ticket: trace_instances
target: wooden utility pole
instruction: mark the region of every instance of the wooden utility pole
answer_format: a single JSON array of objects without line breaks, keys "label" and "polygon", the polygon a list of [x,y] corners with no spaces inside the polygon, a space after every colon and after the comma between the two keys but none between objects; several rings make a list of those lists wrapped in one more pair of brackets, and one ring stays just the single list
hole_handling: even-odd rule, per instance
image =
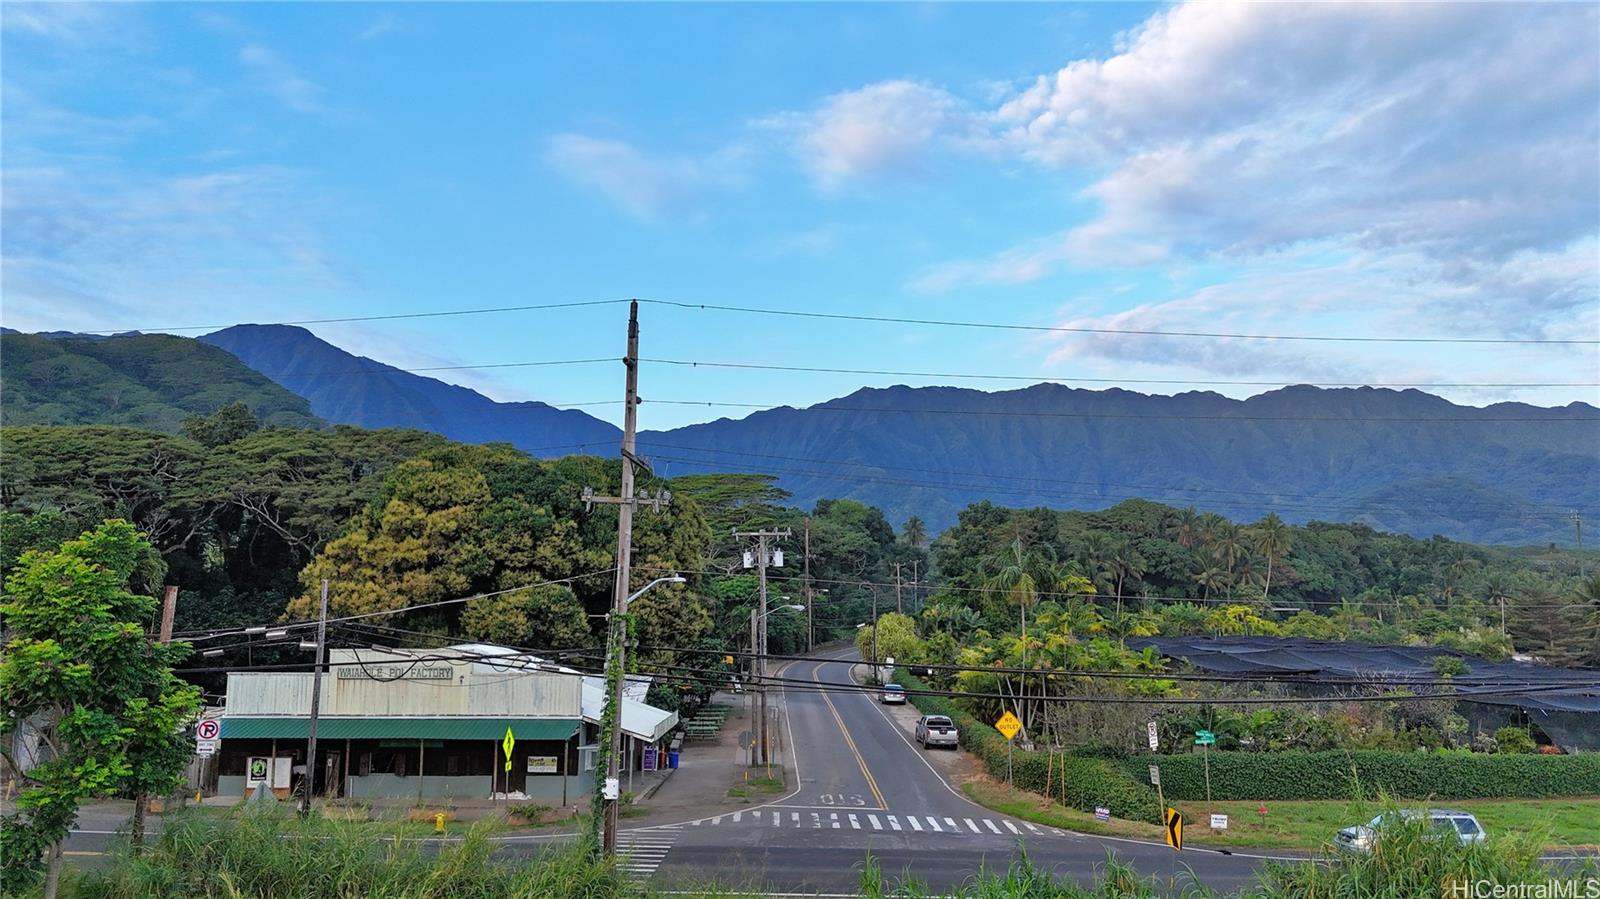
[{"label": "wooden utility pole", "polygon": [[[175,585],[167,585],[164,589],[162,609],[158,633],[158,643],[164,645],[171,643],[174,625],[176,604],[179,588]],[[149,795],[141,791],[135,796],[130,827],[130,842],[135,847],[142,847],[149,801]]]},{"label": "wooden utility pole", "polygon": [[814,624],[813,601],[810,572],[810,559],[809,538],[810,516],[804,518],[803,541],[803,592],[807,615],[807,654],[811,652],[814,646]]},{"label": "wooden utility pole", "polygon": [[[306,772],[302,780],[303,801],[300,810],[300,816],[305,817],[310,815],[313,792],[313,782],[316,770],[316,758],[322,675],[325,653],[328,606],[329,580],[322,579],[320,591],[319,614],[308,727]],[[419,780],[421,775],[419,758]]]},{"label": "wooden utility pole", "polygon": [[758,611],[755,621],[757,665],[759,672],[759,711],[758,736],[761,764],[770,764],[767,692],[768,664],[767,618],[769,613],[766,569],[773,561],[767,540],[775,538],[788,538],[791,532],[785,530],[733,531],[734,538],[755,538],[757,542],[754,563],[758,571]]},{"label": "wooden utility pole", "polygon": [[605,780],[596,801],[595,817],[600,823],[602,834],[599,848],[606,858],[616,855],[622,745],[621,710],[626,671],[626,607],[630,591],[631,543],[634,510],[637,505],[644,504],[658,510],[670,501],[670,493],[662,491],[655,497],[635,495],[635,465],[640,462],[635,453],[638,398],[637,388],[639,327],[637,300],[630,304],[625,358],[625,393],[624,424],[621,445],[621,496],[596,496],[591,489],[584,489],[584,502],[618,505],[618,547],[612,607],[608,620],[608,636],[606,663],[606,699],[601,723],[602,733],[609,732]]},{"label": "wooden utility pole", "polygon": [[175,617],[175,611],[179,588],[175,585],[169,585],[165,587],[158,640],[163,645],[171,642]]},{"label": "wooden utility pole", "polygon": [[895,572],[896,608],[897,613],[903,614],[903,608],[901,588],[902,586],[902,577],[901,575],[902,563],[896,562],[894,565]]}]

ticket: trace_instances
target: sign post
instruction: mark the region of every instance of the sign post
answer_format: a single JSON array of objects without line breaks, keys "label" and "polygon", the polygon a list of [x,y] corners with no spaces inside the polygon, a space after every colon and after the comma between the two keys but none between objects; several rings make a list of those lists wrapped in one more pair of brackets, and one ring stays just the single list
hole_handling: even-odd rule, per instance
[{"label": "sign post", "polygon": [[1021,728],[1021,721],[1008,709],[994,724],[995,728],[1007,739],[1008,751],[1007,762],[1008,786],[1012,784],[1012,755],[1014,743],[1014,738]]},{"label": "sign post", "polygon": [[1208,747],[1216,743],[1215,734],[1211,731],[1202,729],[1195,732],[1195,743],[1202,748],[1203,761],[1206,792],[1206,802],[1211,802],[1211,791],[1209,777],[1209,758]]},{"label": "sign post", "polygon": [[1147,732],[1149,748],[1152,753],[1157,752],[1159,748],[1158,728],[1155,721],[1151,721],[1147,723]]},{"label": "sign post", "polygon": [[1167,809],[1165,805],[1159,765],[1149,765],[1149,779],[1151,784],[1157,788],[1158,796],[1158,812],[1164,815]]}]

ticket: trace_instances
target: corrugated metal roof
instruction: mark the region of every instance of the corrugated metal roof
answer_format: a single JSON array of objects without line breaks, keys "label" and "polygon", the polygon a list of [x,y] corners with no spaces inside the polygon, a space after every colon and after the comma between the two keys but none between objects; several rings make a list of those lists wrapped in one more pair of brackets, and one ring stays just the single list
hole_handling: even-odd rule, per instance
[{"label": "corrugated metal roof", "polygon": [[[361,717],[319,717],[318,738],[342,739],[502,740],[508,726],[517,740],[567,740],[577,731],[580,721],[573,719],[435,718]],[[266,738],[303,739],[308,738],[308,719],[304,717],[222,717],[221,722],[221,738],[226,739]]]}]

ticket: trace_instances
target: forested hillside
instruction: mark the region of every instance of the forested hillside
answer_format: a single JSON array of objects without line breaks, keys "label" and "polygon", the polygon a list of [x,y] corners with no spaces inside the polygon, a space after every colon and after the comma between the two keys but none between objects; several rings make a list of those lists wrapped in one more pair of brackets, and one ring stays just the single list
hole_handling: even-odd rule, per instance
[{"label": "forested hillside", "polygon": [[[954,523],[959,510],[974,502],[1089,510],[1140,497],[1248,521],[1273,512],[1287,522],[1346,521],[1420,537],[1439,535],[1482,543],[1571,545],[1571,512],[1600,521],[1600,409],[1579,402],[1554,409],[1507,402],[1485,407],[1460,406],[1418,390],[1284,388],[1239,401],[1204,391],[1166,396],[1043,385],[995,393],[947,387],[866,389],[804,409],[780,408],[639,436],[640,449],[663,475],[721,472],[770,474],[802,509],[826,498],[850,498],[882,509],[891,523],[919,516],[937,531]],[[619,437],[615,427],[577,410],[561,410],[539,403],[496,403],[483,395],[347,353],[298,327],[246,325],[203,337],[309,401],[311,412],[334,423],[422,429],[470,443],[503,441],[540,457],[609,450]],[[286,421],[281,390],[270,403],[256,399],[273,385],[231,376],[220,353],[188,339],[162,337],[51,341],[10,334],[25,353],[6,352],[7,422],[139,423],[168,432],[178,430],[182,415],[150,406],[142,392],[111,390],[76,372],[100,359],[145,358],[153,341],[166,348],[144,376],[169,392],[187,389],[182,408],[210,412],[227,400],[242,399],[268,424]],[[33,364],[30,359],[62,353],[66,361]],[[13,368],[58,376],[12,377]]]},{"label": "forested hillside", "polygon": [[1507,403],[1481,408],[1460,406],[1417,390],[1284,388],[1239,401],[1208,392],[1153,397],[1121,390],[1092,391],[1042,383],[1026,389],[993,393],[952,387],[868,389],[805,409],[781,408],[640,437],[640,445],[671,472],[706,470],[770,472],[803,503],[822,495],[846,495],[881,507],[897,522],[916,513],[938,528],[954,523],[956,512],[973,501],[1092,510],[1135,497],[1193,506],[1237,519],[1252,519],[1274,511],[1288,521],[1343,520],[1419,536],[1437,534],[1491,544],[1570,541],[1569,510],[1600,517],[1600,410],[1580,403],[1554,409]]},{"label": "forested hillside", "polygon": [[73,336],[52,339],[39,335],[8,333],[0,335],[0,393],[4,400],[0,416],[6,426],[33,424],[121,424],[175,434],[190,415],[207,415],[231,403],[244,402],[259,419],[270,425],[307,426],[319,424],[307,401],[249,367],[230,354],[191,339],[164,335],[133,335],[104,339]]},{"label": "forested hillside", "polygon": [[340,349],[297,327],[270,325],[240,325],[200,337],[199,341],[226,350],[269,378],[310,401],[312,412],[331,422],[377,428],[398,427],[427,430],[455,440],[473,443],[506,442],[537,455],[546,457],[581,451],[587,445],[616,445],[621,434],[617,428],[578,410],[563,410],[538,402],[499,403],[471,390],[407,372]]}]

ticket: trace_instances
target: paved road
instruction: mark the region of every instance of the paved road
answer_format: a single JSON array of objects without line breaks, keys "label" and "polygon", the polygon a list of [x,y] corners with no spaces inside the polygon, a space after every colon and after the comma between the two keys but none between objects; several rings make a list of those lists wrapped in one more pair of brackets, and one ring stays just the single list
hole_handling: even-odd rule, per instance
[{"label": "paved road", "polygon": [[[791,690],[786,695],[787,725],[799,777],[796,792],[771,804],[729,814],[629,831],[622,840],[630,849],[629,869],[662,883],[722,882],[790,893],[850,893],[859,886],[862,862],[869,851],[889,879],[908,873],[938,890],[962,883],[983,867],[1002,868],[1024,849],[1034,863],[1086,883],[1111,852],[1147,873],[1189,884],[1188,868],[1209,887],[1228,890],[1250,882],[1260,858],[1186,851],[1180,859],[1166,846],[1074,834],[1002,816],[972,803],[953,789],[870,694]],[[824,684],[849,683],[849,665],[814,662],[790,667],[789,677]]]}]

